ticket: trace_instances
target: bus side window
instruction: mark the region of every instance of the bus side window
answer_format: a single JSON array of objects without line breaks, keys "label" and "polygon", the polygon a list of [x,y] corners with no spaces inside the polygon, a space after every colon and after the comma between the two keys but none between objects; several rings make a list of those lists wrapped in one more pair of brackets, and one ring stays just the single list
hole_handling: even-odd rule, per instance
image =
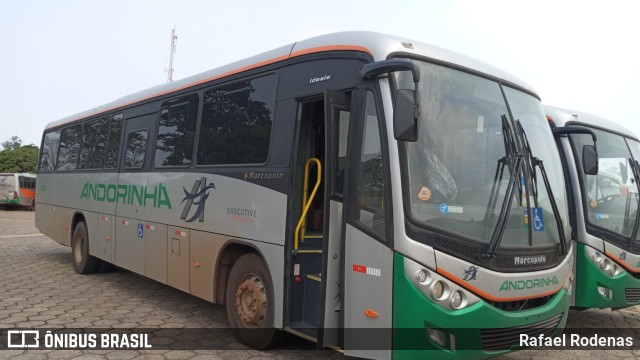
[{"label": "bus side window", "polygon": [[105,169],[115,169],[117,163],[119,152],[120,146],[120,142],[123,126],[123,121],[124,117],[123,114],[117,114],[112,117],[110,124],[109,131],[109,138],[106,157]]},{"label": "bus side window", "polygon": [[107,130],[107,117],[93,120],[84,123],[83,127],[82,146],[80,152],[80,169],[102,169],[104,161],[105,149],[108,135]]},{"label": "bus side window", "polygon": [[144,161],[146,152],[147,136],[147,131],[146,129],[140,130],[129,132],[127,138],[127,145],[124,163],[126,168],[135,169],[140,168],[144,165]]},{"label": "bus side window", "polygon": [[155,167],[176,166],[187,166],[191,164],[192,160],[193,150],[198,104],[199,99],[197,94],[193,94],[170,100],[163,103],[161,109],[155,153]]},{"label": "bus side window", "polygon": [[360,224],[371,230],[376,234],[385,237],[384,193],[385,189],[384,178],[384,162],[381,144],[381,138],[378,123],[378,118],[373,93],[368,90],[365,111],[365,116],[363,129],[361,152],[358,172],[357,185],[356,221]]},{"label": "bus side window", "polygon": [[61,131],[57,165],[56,168],[57,171],[72,171],[76,170],[78,163],[79,151],[81,139],[82,128],[80,124],[66,128]]},{"label": "bus side window", "polygon": [[268,159],[271,137],[271,132],[275,105],[276,75],[268,75],[262,77],[240,81],[230,84],[206,90],[203,97],[203,105],[197,152],[197,165],[257,164],[265,163]]},{"label": "bus side window", "polygon": [[51,172],[55,170],[55,161],[57,157],[58,150],[60,137],[60,130],[49,132],[44,135],[44,139],[42,149],[40,156],[40,172]]}]

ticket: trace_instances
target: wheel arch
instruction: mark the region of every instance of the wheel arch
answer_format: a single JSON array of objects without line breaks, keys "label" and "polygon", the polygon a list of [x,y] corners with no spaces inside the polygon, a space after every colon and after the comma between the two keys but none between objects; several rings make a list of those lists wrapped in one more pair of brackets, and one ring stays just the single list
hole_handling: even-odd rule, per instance
[{"label": "wheel arch", "polygon": [[83,222],[87,223],[87,221],[84,214],[83,213],[79,211],[75,211],[72,216],[72,218],[68,234],[69,244],[71,244],[73,239],[73,234],[76,227],[78,223]]},{"label": "wheel arch", "polygon": [[252,244],[242,241],[233,239],[225,243],[218,255],[215,265],[215,275],[214,282],[215,302],[219,304],[224,304],[226,297],[226,288],[230,272],[237,259],[246,254],[252,253],[258,255],[266,263],[265,257],[258,248]]}]

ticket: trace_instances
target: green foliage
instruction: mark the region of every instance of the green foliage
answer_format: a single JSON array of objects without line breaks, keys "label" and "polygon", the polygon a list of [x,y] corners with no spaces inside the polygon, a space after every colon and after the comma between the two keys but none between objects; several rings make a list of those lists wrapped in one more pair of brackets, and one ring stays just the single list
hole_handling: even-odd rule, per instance
[{"label": "green foliage", "polygon": [[20,137],[13,135],[9,140],[2,142],[2,145],[3,149],[8,150],[14,150],[20,147],[22,143],[22,140],[18,138]]},{"label": "green foliage", "polygon": [[21,146],[22,142],[17,136],[12,136],[9,140],[2,143],[3,150],[0,153],[0,172],[21,173],[21,172],[34,173],[36,172],[39,152],[38,146],[32,145]]}]

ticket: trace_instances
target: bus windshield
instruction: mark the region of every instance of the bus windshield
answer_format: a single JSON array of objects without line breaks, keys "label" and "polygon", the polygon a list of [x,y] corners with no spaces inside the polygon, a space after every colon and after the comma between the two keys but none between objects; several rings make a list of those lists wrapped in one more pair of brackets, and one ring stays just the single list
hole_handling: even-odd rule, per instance
[{"label": "bus windshield", "polygon": [[[501,85],[495,81],[464,72],[412,59],[419,65],[422,79],[419,84],[421,120],[418,141],[406,144],[406,196],[410,219],[418,225],[436,231],[440,230],[456,239],[478,247],[484,247],[491,242],[497,227],[503,227],[497,251],[504,250],[513,253],[528,252],[535,248],[558,252],[560,241],[560,230],[568,235],[567,207],[560,160],[539,100],[524,92]],[[404,73],[396,73],[398,88],[409,88],[413,86]],[[516,155],[521,153],[527,141],[531,156],[523,159],[516,169]],[[539,159],[550,176],[546,187],[540,166],[533,166]],[[558,211],[554,213],[548,189],[552,192]],[[563,225],[559,230],[557,219]]]},{"label": "bus windshield", "polygon": [[[587,175],[582,172],[582,191],[586,220],[588,224],[622,236],[626,239],[630,239],[636,220],[638,205],[638,188],[634,173],[638,171],[636,162],[640,157],[640,143],[635,140],[616,134],[596,129],[592,129],[598,137],[597,146],[599,158],[598,171],[597,175]],[[589,144],[590,138],[583,135],[572,135],[571,139],[575,154],[579,155],[583,145]],[[639,243],[636,233],[636,244]]]}]

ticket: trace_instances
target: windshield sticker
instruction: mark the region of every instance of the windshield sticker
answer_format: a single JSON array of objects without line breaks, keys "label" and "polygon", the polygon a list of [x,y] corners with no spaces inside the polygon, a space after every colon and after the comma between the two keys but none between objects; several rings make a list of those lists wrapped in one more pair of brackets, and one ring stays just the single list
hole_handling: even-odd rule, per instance
[{"label": "windshield sticker", "polygon": [[590,201],[590,205],[592,208],[596,208],[598,204],[596,199],[591,199]]},{"label": "windshield sticker", "polygon": [[477,127],[477,131],[478,133],[482,133],[483,132],[484,124],[484,117],[483,115],[479,115],[478,118]]},{"label": "windshield sticker", "polygon": [[524,212],[524,220],[525,228],[528,228],[529,221],[528,220],[528,212],[526,209]]},{"label": "windshield sticker", "polygon": [[541,208],[532,208],[533,212],[533,223],[534,231],[544,231],[544,224],[543,213]]},{"label": "windshield sticker", "polygon": [[431,197],[431,191],[427,186],[423,186],[418,193],[418,198],[423,201],[428,201]]},{"label": "windshield sticker", "polygon": [[609,215],[608,214],[596,213],[594,215],[595,220],[609,219]]},{"label": "windshield sticker", "polygon": [[463,212],[463,207],[457,206],[448,206],[448,212],[451,213],[458,214],[462,214]]},{"label": "windshield sticker", "polygon": [[463,212],[463,207],[457,206],[452,206],[445,204],[447,203],[442,203],[440,206],[440,212],[445,215],[449,213],[456,214],[462,214]]},{"label": "windshield sticker", "polygon": [[447,214],[448,212],[448,205],[446,203],[442,203],[440,206],[440,212],[443,214]]}]

